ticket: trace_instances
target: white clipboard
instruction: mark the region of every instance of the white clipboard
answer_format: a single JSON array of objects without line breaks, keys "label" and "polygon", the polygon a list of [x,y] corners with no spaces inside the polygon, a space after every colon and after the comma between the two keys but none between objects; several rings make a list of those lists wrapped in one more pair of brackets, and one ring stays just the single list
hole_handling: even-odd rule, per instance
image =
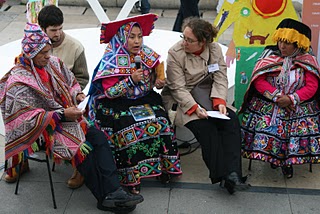
[{"label": "white clipboard", "polygon": [[231,119],[227,116],[223,114],[222,114],[218,111],[207,111],[208,116],[215,118],[229,120]]}]

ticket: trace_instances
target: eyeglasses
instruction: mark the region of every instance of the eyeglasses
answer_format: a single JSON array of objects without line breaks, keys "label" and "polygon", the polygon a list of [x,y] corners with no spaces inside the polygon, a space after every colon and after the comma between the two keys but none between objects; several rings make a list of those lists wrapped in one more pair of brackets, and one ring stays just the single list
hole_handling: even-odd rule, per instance
[{"label": "eyeglasses", "polygon": [[181,38],[188,43],[191,44],[198,41],[199,40],[193,40],[184,36],[185,35],[181,34],[180,37]]}]

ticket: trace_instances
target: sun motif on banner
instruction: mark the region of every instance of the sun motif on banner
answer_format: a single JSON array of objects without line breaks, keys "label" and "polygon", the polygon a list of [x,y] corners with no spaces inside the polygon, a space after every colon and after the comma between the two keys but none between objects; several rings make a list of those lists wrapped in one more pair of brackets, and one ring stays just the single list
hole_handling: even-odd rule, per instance
[{"label": "sun motif on banner", "polygon": [[285,9],[287,4],[287,0],[252,0],[252,6],[255,12],[259,15],[265,18],[269,18],[271,17],[278,16],[283,13],[283,12]]}]

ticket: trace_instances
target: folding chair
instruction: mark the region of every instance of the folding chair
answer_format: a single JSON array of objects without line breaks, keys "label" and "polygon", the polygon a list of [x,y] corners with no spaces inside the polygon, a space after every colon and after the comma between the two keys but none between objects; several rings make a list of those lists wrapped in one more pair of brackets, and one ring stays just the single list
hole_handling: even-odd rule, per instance
[{"label": "folding chair", "polygon": [[[37,158],[29,156],[25,157],[29,160],[32,160],[37,162],[46,163],[48,172],[49,179],[51,190],[53,203],[54,209],[57,209],[55,197],[53,185],[51,171],[50,169],[49,158],[47,154],[45,154],[45,159]],[[21,163],[19,165],[19,171],[17,179],[16,187],[15,192],[16,196],[18,193],[19,184],[21,173],[21,172],[23,161],[21,161]],[[52,171],[54,171],[55,164],[53,164]]]}]

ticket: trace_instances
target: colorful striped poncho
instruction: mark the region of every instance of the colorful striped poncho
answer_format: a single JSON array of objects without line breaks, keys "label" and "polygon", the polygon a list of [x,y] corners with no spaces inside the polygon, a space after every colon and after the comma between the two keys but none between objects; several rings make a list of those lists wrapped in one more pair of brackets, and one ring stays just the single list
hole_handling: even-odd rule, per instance
[{"label": "colorful striped poncho", "polygon": [[87,128],[85,121],[81,119],[76,122],[61,122],[58,113],[62,109],[75,105],[76,96],[81,93],[81,89],[74,76],[68,69],[64,63],[55,57],[51,57],[49,63],[43,68],[47,75],[47,83],[39,74],[36,69],[28,59],[24,58],[20,55],[16,60],[15,66],[0,80],[0,103],[2,115],[5,125],[6,141],[5,148],[6,170],[9,175],[16,172],[15,167],[28,155],[32,154],[40,144],[35,142],[40,138],[45,144],[47,154],[52,154],[56,161],[64,159],[70,161],[75,166],[83,161],[85,157],[85,151],[79,148],[83,148],[85,140],[84,136]]}]

